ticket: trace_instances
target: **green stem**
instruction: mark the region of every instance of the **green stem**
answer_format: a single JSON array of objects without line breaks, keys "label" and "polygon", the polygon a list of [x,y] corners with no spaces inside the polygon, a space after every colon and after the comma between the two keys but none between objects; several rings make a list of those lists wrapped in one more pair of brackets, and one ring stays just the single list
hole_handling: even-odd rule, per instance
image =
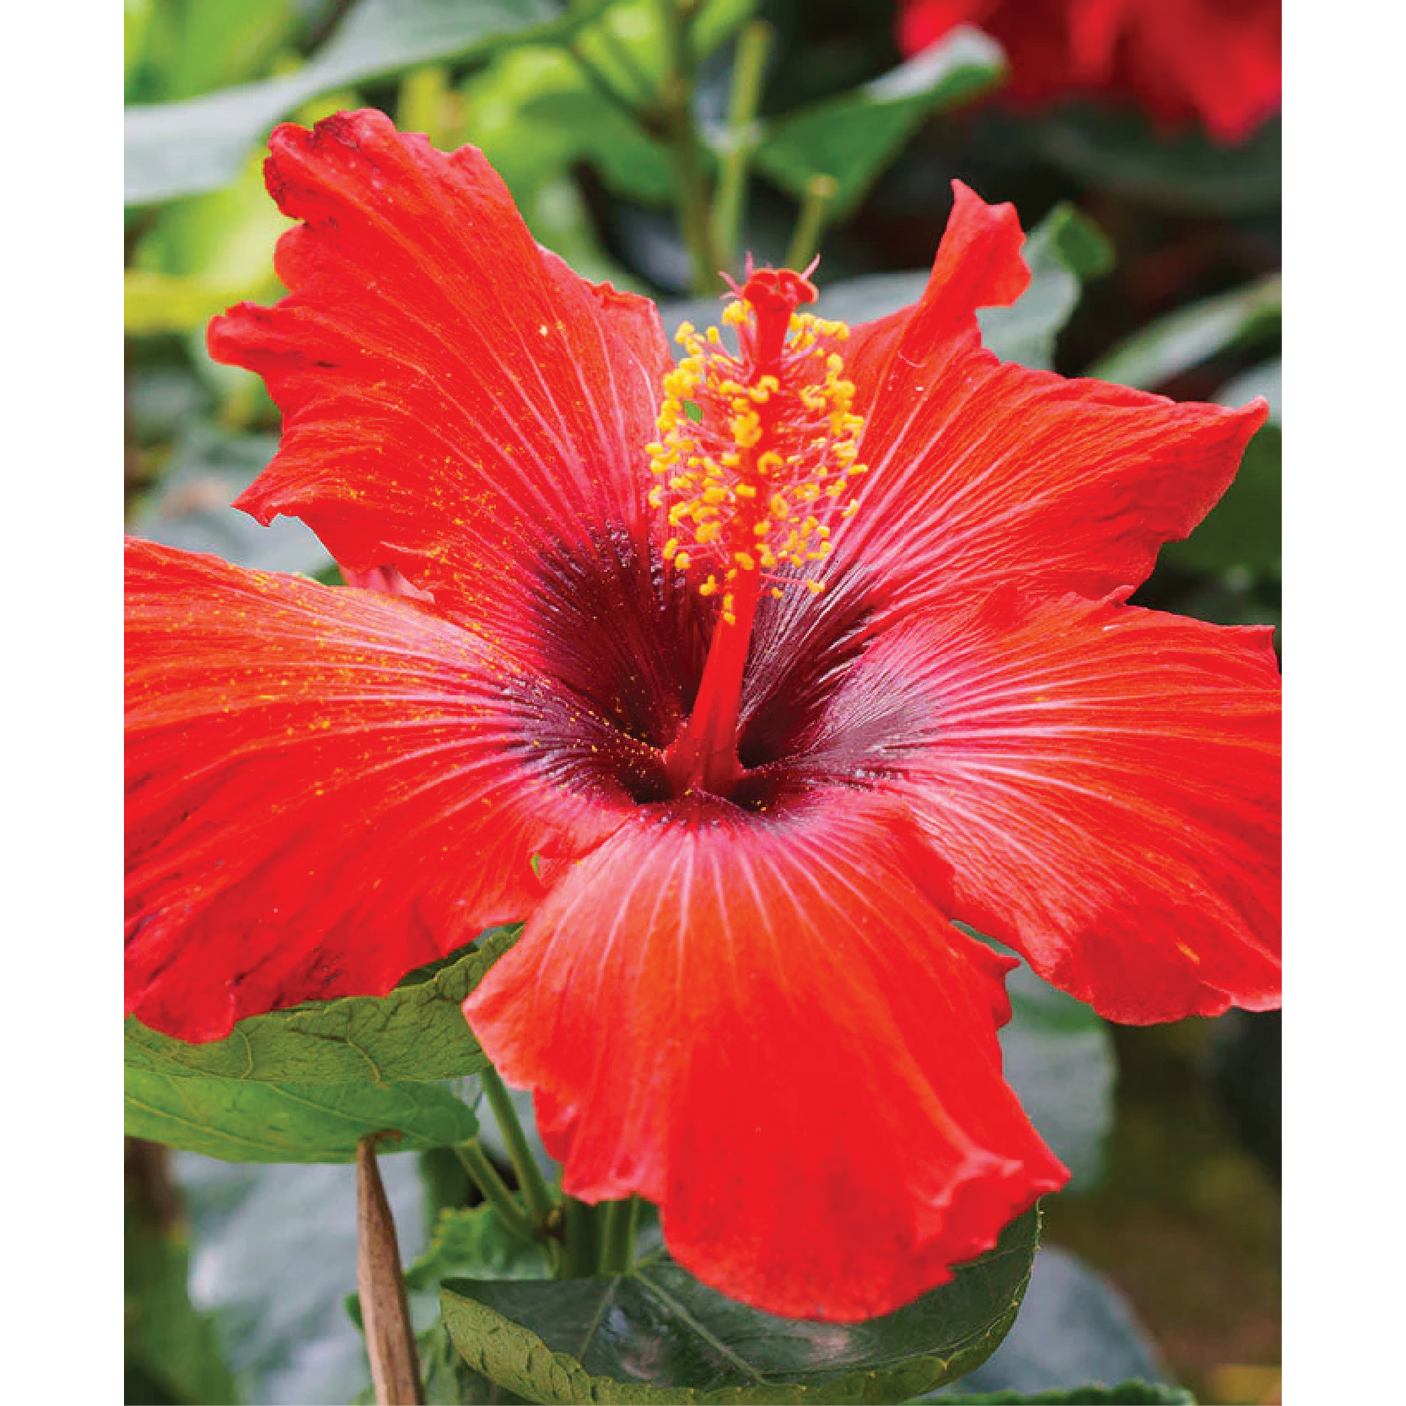
[{"label": "green stem", "polygon": [[599,95],[609,104],[626,116],[632,124],[647,131],[647,125],[640,109],[614,86],[612,82],[589,60],[576,43],[567,41],[562,47]]},{"label": "green stem", "polygon": [[693,63],[690,28],[696,5],[695,0],[659,0],[668,53],[668,62],[659,109],[673,160],[680,225],[690,255],[692,292],[702,295],[715,291],[721,262],[713,241],[708,195],[699,155],[700,143],[693,111]]},{"label": "green stem", "polygon": [[766,62],[773,38],[772,26],[760,21],[753,21],[746,26],[739,39],[735,56],[726,135],[727,149],[722,161],[713,212],[713,238],[724,267],[733,273],[737,272],[737,247],[742,226],[748,174],[752,157],[760,141],[760,133],[755,121],[760,101]]},{"label": "green stem", "polygon": [[464,1169],[506,1228],[515,1235],[529,1243],[536,1243],[531,1224],[488,1157],[478,1140],[474,1139],[467,1143],[456,1145],[453,1149]]},{"label": "green stem", "polygon": [[488,1065],[479,1075],[484,1092],[496,1119],[534,1227],[543,1227],[552,1211],[552,1197],[533,1155],[512,1103],[511,1097],[496,1070]]},{"label": "green stem", "polygon": [[808,181],[790,246],[786,255],[785,266],[797,270],[804,268],[817,251],[824,224],[826,208],[839,189],[836,182],[830,175],[817,174]]},{"label": "green stem", "polygon": [[563,1204],[562,1249],[559,1277],[563,1279],[586,1278],[599,1273],[601,1268],[601,1236],[604,1207],[599,1207],[566,1195]]},{"label": "green stem", "polygon": [[625,1274],[633,1267],[637,1217],[639,1202],[634,1196],[606,1204],[602,1230],[601,1269],[604,1274]]}]

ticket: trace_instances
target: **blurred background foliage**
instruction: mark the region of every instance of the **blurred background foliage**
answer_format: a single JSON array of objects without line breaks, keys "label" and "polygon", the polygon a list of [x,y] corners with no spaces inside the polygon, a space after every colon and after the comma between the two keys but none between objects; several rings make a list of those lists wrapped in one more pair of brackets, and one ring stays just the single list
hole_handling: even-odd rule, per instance
[{"label": "blurred background foliage", "polygon": [[[321,545],[293,520],[262,529],[228,505],[275,451],[279,416],[255,376],[211,362],[203,345],[207,319],[238,299],[275,300],[272,247],[286,223],[262,188],[262,144],[276,120],[310,122],[341,108],[375,105],[446,150],[470,141],[489,154],[538,239],[586,275],[659,298],[667,321],[714,319],[717,294],[693,270],[823,254],[820,314],[861,322],[914,300],[939,242],[957,176],[990,201],[1016,202],[1036,280],[1017,307],[982,314],[989,343],[1006,357],[1188,398],[1237,404],[1262,393],[1273,409],[1225,500],[1187,542],[1171,545],[1135,601],[1224,623],[1280,624],[1279,119],[1234,147],[1154,130],[1140,113],[1072,102],[1017,116],[999,103],[1005,61],[998,44],[971,28],[906,61],[895,46],[895,6],[828,0],[700,0],[693,23],[693,154],[681,152],[677,76],[654,0],[126,0],[126,492],[132,532],[252,566],[340,579]],[[1076,1171],[1071,1190],[1046,1202],[1045,1248],[1018,1328],[968,1389],[1029,1391],[1137,1376],[1187,1383],[1204,1402],[1275,1401],[1279,1352],[1279,1017],[1238,1014],[1153,1029],[1113,1029],[1020,971],[1006,1048],[1012,1076],[1040,1128]],[[354,1282],[350,1168],[232,1165],[131,1141],[128,1162],[128,1399],[141,1402],[340,1401],[363,1389],[365,1365],[344,1299]],[[407,1262],[423,1253],[439,1212],[465,1199],[454,1170],[427,1153],[386,1159]],[[691,213],[677,177],[685,158],[711,201]],[[454,1272],[511,1272],[473,1259],[472,1245]]]}]

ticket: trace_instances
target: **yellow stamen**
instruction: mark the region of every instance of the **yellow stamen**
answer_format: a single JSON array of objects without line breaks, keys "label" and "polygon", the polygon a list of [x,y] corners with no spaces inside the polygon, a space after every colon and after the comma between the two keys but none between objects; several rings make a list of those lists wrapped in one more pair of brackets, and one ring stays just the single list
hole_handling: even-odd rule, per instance
[{"label": "yellow stamen", "polygon": [[[853,412],[855,387],[844,375],[844,358],[833,348],[849,336],[844,324],[792,311],[777,353],[763,371],[755,361],[760,313],[741,297],[722,311],[722,324],[739,330],[743,345],[736,355],[724,349],[716,326],[700,334],[691,324],[681,326],[676,338],[689,354],[665,378],[658,441],[647,446],[651,471],[661,480],[648,496],[652,507],[666,507],[671,534],[663,555],[678,569],[703,565],[710,570],[699,589],[704,595],[716,593],[719,570],[731,581],[739,569],[805,568],[830,554],[832,526],[857,512],[851,482],[867,471],[857,456],[864,420]],[[812,592],[823,589],[822,581],[800,577]],[[724,616],[734,613],[725,596]]]}]

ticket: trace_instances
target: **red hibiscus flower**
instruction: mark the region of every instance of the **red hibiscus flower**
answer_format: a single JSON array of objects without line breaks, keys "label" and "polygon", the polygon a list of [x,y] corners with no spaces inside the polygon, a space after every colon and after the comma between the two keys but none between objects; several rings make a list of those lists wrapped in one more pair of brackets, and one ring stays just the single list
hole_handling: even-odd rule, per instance
[{"label": "red hibiscus flower", "polygon": [[1041,105],[1059,97],[1085,95],[1137,104],[1168,130],[1199,122],[1213,138],[1228,144],[1244,140],[1281,107],[1282,16],[1280,0],[903,0],[899,18],[899,43],[904,52],[912,55],[935,43],[959,23],[972,23],[988,33],[1005,47],[1012,71],[1005,94],[1019,104]]},{"label": "red hibiscus flower", "polygon": [[981,347],[976,308],[1015,300],[1027,283],[1017,217],[962,188],[921,302],[851,332],[801,312],[816,290],[803,274],[758,270],[724,314],[736,337],[681,331],[689,356],[675,368],[652,304],[582,280],[532,240],[498,178],[474,149],[444,156],[372,111],[274,132],[267,185],[296,226],[276,252],[288,296],[272,310],[241,304],[211,326],[213,355],[262,373],[285,418],[279,455],[239,501],[261,521],[292,513],[313,527],[350,576],[397,589],[331,588],[136,541],[128,549],[130,1013],[187,1041],[221,1037],[242,1017],[314,998],[379,992],[498,921],[526,919],[524,934],[465,1005],[473,1028],[507,1080],[535,1090],[540,1128],[573,1196],[654,1200],[676,1258],[724,1292],[775,1312],[845,1321],[888,1311],[935,1285],[1065,1176],[1003,1082],[996,1030],[1009,1017],[1002,958],[952,925],[962,920],[1021,950],[1038,971],[1115,1019],[1141,1022],[1277,1004],[1277,674],[1265,631],[1220,628],[1123,604],[1165,540],[1185,536],[1224,491],[1264,406],[1231,411],[1005,365]]}]

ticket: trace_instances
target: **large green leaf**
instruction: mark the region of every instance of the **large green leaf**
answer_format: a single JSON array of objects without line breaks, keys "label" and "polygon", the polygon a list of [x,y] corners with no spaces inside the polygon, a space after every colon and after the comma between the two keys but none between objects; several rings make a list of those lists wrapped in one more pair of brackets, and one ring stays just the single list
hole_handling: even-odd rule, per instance
[{"label": "large green leaf", "polygon": [[533,1402],[692,1403],[892,1402],[960,1376],[988,1357],[1012,1324],[1025,1289],[1038,1235],[1038,1214],[1034,1210],[1008,1226],[996,1248],[958,1271],[953,1281],[893,1314],[865,1323],[845,1326],[779,1318],[739,1304],[704,1286],[661,1252],[626,1275],[551,1283],[448,1280],[442,1294],[445,1324],[470,1368]]},{"label": "large green leaf", "polygon": [[128,1067],[125,1072],[125,1132],[132,1136],[229,1161],[321,1163],[354,1161],[358,1139],[380,1130],[395,1130],[401,1134],[400,1142],[388,1141],[384,1150],[410,1151],[457,1144],[475,1136],[479,1126],[471,1108],[440,1084],[408,1082],[304,1085],[240,1082],[236,1080],[176,1076]]},{"label": "large green leaf", "polygon": [[579,4],[567,15],[547,0],[359,0],[315,56],[297,72],[183,101],[128,108],[125,118],[125,187],[127,204],[146,204],[219,188],[236,177],[247,154],[280,118],[302,103],[335,88],[393,74],[428,61],[482,57],[505,44],[562,32],[590,17],[600,2]]},{"label": "large green leaf", "polygon": [[194,1045],[152,1031],[132,1017],[126,1021],[125,1058],[129,1070],[166,1077],[311,1086],[448,1079],[474,1073],[488,1062],[462,1015],[461,1004],[496,960],[515,941],[520,928],[492,928],[462,955],[410,975],[385,997],[352,997],[308,1004],[240,1021],[227,1039]]},{"label": "large green leaf", "polygon": [[814,176],[827,174],[838,186],[829,208],[830,219],[843,219],[858,206],[879,174],[896,156],[928,115],[954,107],[993,87],[1005,75],[1005,61],[999,45],[974,29],[960,27],[942,42],[881,77],[849,93],[814,104],[767,123],[754,159],[758,169],[799,199]]}]

